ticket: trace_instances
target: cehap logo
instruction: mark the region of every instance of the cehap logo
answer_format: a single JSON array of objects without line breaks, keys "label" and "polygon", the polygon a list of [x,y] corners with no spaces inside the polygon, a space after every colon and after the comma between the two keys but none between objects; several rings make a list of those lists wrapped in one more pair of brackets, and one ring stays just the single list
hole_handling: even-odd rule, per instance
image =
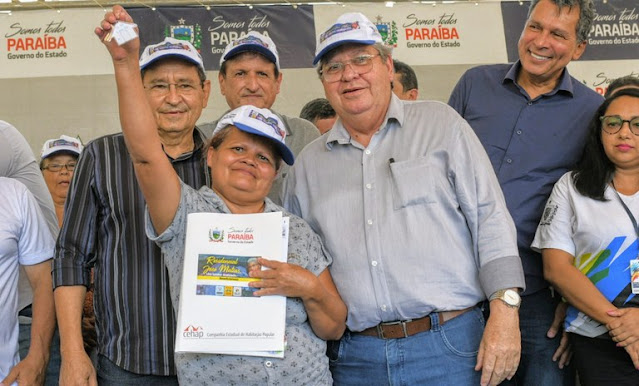
[{"label": "cehap logo", "polygon": [[192,325],[188,325],[184,330],[183,333],[183,337],[188,338],[202,338],[204,333],[203,332],[203,327],[196,327]]}]

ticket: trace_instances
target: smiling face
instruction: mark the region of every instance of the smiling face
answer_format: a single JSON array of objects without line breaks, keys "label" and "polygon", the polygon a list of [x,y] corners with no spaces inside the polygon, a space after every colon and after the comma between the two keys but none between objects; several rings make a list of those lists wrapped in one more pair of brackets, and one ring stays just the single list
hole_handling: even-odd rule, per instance
[{"label": "smiling face", "polygon": [[218,75],[221,93],[226,99],[228,106],[232,109],[246,105],[251,105],[261,108],[271,108],[275,101],[276,97],[280,90],[280,86],[282,81],[282,74],[275,75],[275,64],[270,61],[260,54],[253,52],[246,52],[238,55],[230,59],[225,62],[225,72]]},{"label": "smiling face", "polygon": [[212,177],[212,187],[227,204],[232,211],[234,207],[247,207],[263,205],[264,199],[269,192],[277,172],[276,166],[278,162],[279,155],[274,151],[274,147],[269,145],[268,140],[242,131],[233,126],[217,148],[210,147],[208,151],[207,163],[211,169]]},{"label": "smiling face", "polygon": [[[639,152],[638,148],[639,142],[639,136],[634,135],[631,131],[628,123],[624,122],[620,130],[614,134],[607,133],[601,129],[601,138],[604,151],[609,159],[615,165],[616,169],[635,170],[639,170]],[[620,116],[624,120],[630,120],[635,117],[639,117],[639,98],[628,96],[621,96],[614,100],[606,109],[605,116],[616,115]]]},{"label": "smiling face", "polygon": [[73,176],[73,171],[70,171],[65,167],[56,172],[46,169],[50,164],[66,165],[77,162],[77,156],[66,154],[55,154],[43,160],[42,167],[43,167],[42,171],[44,179],[54,202],[62,202],[66,199],[70,183]]},{"label": "smiling face", "polygon": [[524,84],[548,84],[551,89],[555,86],[563,70],[570,61],[578,59],[583,53],[587,42],[578,42],[576,28],[579,21],[580,13],[579,6],[567,7],[560,8],[550,0],[540,0],[532,11],[521,34],[518,44],[518,52],[522,67],[517,81]]},{"label": "smiling face", "polygon": [[[203,108],[207,106],[210,89],[210,81],[201,82],[196,66],[182,60],[169,58],[160,61],[146,70],[143,79],[148,101],[155,117],[160,133],[181,133],[192,130],[200,116]],[[157,85],[169,85],[164,94]],[[180,89],[174,85],[188,86],[193,88],[180,87]]]},{"label": "smiling face", "polygon": [[347,44],[337,49],[336,53],[327,57],[327,62],[331,63],[352,61],[356,57],[363,55],[376,55],[372,60],[372,68],[368,73],[360,74],[350,64],[345,66],[340,79],[334,82],[327,82],[322,76],[322,81],[327,99],[336,112],[347,125],[358,121],[360,116],[371,114],[370,122],[382,121],[388,108],[391,92],[391,82],[393,78],[393,68],[391,56],[383,59],[375,47],[369,45],[353,44]]}]

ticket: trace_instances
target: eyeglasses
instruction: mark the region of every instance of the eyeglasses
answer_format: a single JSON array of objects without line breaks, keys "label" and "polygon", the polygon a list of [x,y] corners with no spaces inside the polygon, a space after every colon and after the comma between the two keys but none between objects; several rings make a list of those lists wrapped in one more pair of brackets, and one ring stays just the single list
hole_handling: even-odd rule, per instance
[{"label": "eyeglasses", "polygon": [[380,56],[380,54],[364,54],[343,62],[332,62],[325,65],[320,72],[320,74],[326,82],[334,82],[339,81],[346,66],[350,64],[352,69],[359,75],[365,74],[371,71],[373,67],[373,58]]},{"label": "eyeglasses", "polygon": [[173,86],[175,87],[177,93],[184,96],[189,96],[194,94],[199,91],[196,85],[188,82],[172,83],[158,82],[144,87],[154,96],[158,96],[159,97],[168,95],[170,92],[170,87]]},{"label": "eyeglasses", "polygon": [[611,134],[615,134],[620,131],[624,123],[628,122],[630,130],[634,135],[639,136],[639,116],[635,116],[629,120],[623,120],[620,116],[616,115],[609,116],[602,116],[599,118],[602,123],[602,128],[606,133]]},{"label": "eyeglasses", "polygon": [[69,172],[73,172],[75,168],[77,163],[75,162],[69,162],[71,163],[63,164],[50,164],[42,168],[48,170],[52,172],[58,172],[62,170],[62,168],[66,168]]}]

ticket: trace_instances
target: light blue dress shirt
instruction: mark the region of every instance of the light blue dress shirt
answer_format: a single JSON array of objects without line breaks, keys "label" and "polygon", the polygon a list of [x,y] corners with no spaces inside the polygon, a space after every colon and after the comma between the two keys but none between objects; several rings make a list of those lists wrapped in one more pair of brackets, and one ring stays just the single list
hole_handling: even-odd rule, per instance
[{"label": "light blue dress shirt", "polygon": [[339,119],[332,130],[310,144],[301,152],[289,174],[283,194],[285,208],[305,219],[321,237],[333,259],[331,273],[338,289],[348,308],[347,326],[353,331],[360,331],[383,322],[419,318],[433,311],[457,310],[473,306],[498,289],[524,286],[523,272],[517,250],[515,228],[507,209],[500,188],[485,151],[470,127],[453,109],[442,103],[430,101],[404,102],[393,95],[384,121],[367,148],[353,140]]}]

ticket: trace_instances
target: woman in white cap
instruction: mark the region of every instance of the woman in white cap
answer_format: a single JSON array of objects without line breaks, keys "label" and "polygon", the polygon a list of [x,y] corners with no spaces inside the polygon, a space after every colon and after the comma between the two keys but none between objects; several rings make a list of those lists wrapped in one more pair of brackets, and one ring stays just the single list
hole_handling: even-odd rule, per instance
[{"label": "woman in white cap", "polygon": [[[287,296],[286,337],[287,344],[283,359],[209,354],[175,353],[179,382],[183,384],[311,384],[330,385],[332,381],[325,352],[325,339],[338,339],[345,330],[346,308],[335,288],[328,269],[332,259],[325,254],[319,238],[304,221],[272,203],[267,196],[282,160],[288,164],[294,163],[293,155],[284,142],[285,130],[279,118],[267,109],[243,106],[225,115],[219,122],[208,145],[207,163],[212,173],[212,186],[196,191],[182,182],[163,153],[154,118],[146,100],[138,63],[139,38],[119,46],[116,41],[103,41],[117,21],[133,22],[123,8],[116,6],[108,13],[95,33],[104,43],[112,57],[118,91],[122,129],[146,201],[150,220],[147,224],[147,232],[162,248],[171,281],[170,287],[174,308],[178,309],[187,214],[194,212],[212,212],[242,214],[280,211],[290,218],[288,264],[260,258],[259,263],[270,270],[254,272],[251,276],[262,280],[249,284],[258,288],[257,296],[278,295]],[[178,88],[169,88],[172,95],[178,98]],[[166,79],[172,85],[180,79]]]},{"label": "woman in white cap", "polygon": [[60,138],[47,140],[42,147],[40,167],[45,181],[53,200],[59,225],[61,228],[64,215],[64,206],[68,191],[79,156],[83,148],[81,141],[75,138],[63,135]]},{"label": "woman in white cap", "polygon": [[[40,167],[46,184],[53,201],[60,229],[63,223],[65,202],[78,159],[83,149],[83,144],[79,139],[64,135],[60,137],[48,140],[44,143],[41,153]],[[90,287],[85,297],[82,327],[85,350],[90,354],[94,351],[96,344],[95,318],[93,308],[93,288]],[[51,375],[59,376],[60,355],[57,351],[50,362],[49,369],[54,368]],[[52,346],[52,350],[59,350],[59,336],[56,329]],[[54,382],[58,382],[57,378]]]}]

